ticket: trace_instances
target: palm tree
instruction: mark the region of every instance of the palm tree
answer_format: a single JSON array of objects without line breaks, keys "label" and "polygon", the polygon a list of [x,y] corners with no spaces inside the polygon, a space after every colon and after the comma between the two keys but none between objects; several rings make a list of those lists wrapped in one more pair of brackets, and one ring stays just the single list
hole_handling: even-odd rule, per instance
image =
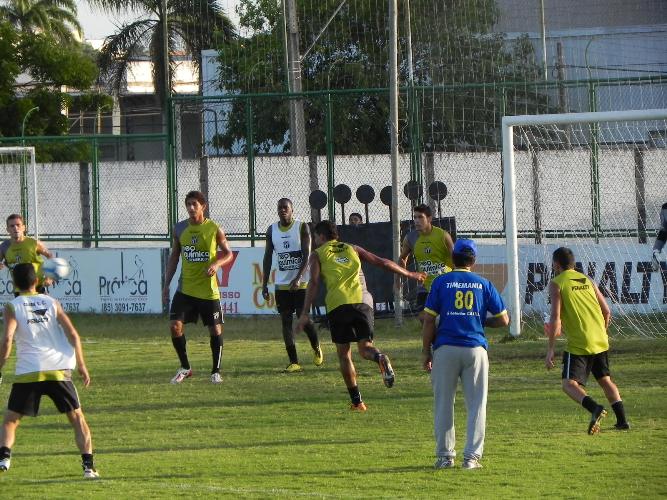
[{"label": "palm tree", "polygon": [[61,42],[68,43],[75,40],[74,33],[81,39],[83,35],[82,28],[78,21],[76,4],[75,0],[3,0],[0,6],[0,19],[5,19],[17,28],[24,32],[41,32],[48,33],[56,37]]},{"label": "palm tree", "polygon": [[229,39],[235,36],[235,27],[215,0],[166,0],[166,12],[163,11],[161,0],[89,0],[90,3],[112,13],[143,12],[143,16],[136,20],[122,25],[116,33],[108,37],[101,51],[99,61],[101,72],[107,74],[111,85],[118,91],[123,83],[128,66],[132,59],[148,51],[153,68],[152,73],[154,87],[162,104],[166,101],[165,88],[163,31],[162,26],[165,15],[167,18],[168,36],[169,69],[171,77],[175,68],[174,56],[175,52],[183,52],[191,56],[200,73],[199,83],[201,92],[201,51],[212,47],[217,39]]}]

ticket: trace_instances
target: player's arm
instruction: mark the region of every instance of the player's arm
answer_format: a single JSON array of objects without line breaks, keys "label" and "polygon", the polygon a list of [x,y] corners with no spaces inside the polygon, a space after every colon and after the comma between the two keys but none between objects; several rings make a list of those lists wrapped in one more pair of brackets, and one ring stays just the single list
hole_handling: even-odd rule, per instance
[{"label": "player's arm", "polygon": [[0,269],[3,269],[5,266],[5,246],[4,241],[1,245],[0,243]]},{"label": "player's arm", "polygon": [[269,226],[266,232],[265,250],[263,260],[262,290],[262,295],[265,300],[269,299],[268,283],[270,276],[272,260],[272,256],[274,251],[274,247],[272,241],[272,226]]},{"label": "player's arm", "polygon": [[444,231],[443,236],[443,242],[447,250],[445,258],[445,263],[450,269],[454,269],[453,256],[453,250],[454,244],[451,236],[448,231]]},{"label": "player's arm", "polygon": [[207,275],[212,276],[216,274],[217,270],[229,262],[233,259],[233,255],[224,231],[219,227],[216,234],[216,245],[218,249],[216,253],[216,258],[207,270]]},{"label": "player's arm", "polygon": [[[14,335],[17,327],[17,323],[13,308],[10,304],[6,304],[4,308],[4,335],[0,347],[0,372],[5,364],[11,353]],[[0,384],[2,380],[1,372],[0,375]]]},{"label": "player's arm", "polygon": [[436,325],[436,314],[428,308],[423,316],[422,331],[422,365],[424,370],[430,372],[432,367],[432,345],[435,339]]},{"label": "player's arm", "polygon": [[545,365],[548,370],[554,367],[554,357],[555,341],[556,337],[560,335],[561,331],[561,319],[560,317],[561,301],[560,287],[552,280],[549,285],[549,294],[551,305],[550,321],[547,329],[548,343],[547,356],[546,354]]},{"label": "player's arm", "polygon": [[36,253],[45,257],[49,259],[53,258],[53,255],[48,249],[42,242],[38,240],[36,243]]},{"label": "player's arm", "polygon": [[177,268],[180,257],[181,249],[179,238],[174,233],[171,252],[168,258],[166,266],[163,293],[163,302],[168,305],[169,299],[169,286]]},{"label": "player's arm", "polygon": [[69,317],[65,312],[59,302],[56,302],[57,320],[62,327],[65,334],[70,344],[74,347],[77,367],[77,369],[83,380],[84,386],[89,386],[90,382],[90,377],[85,362],[80,337],[76,329],[73,325]]},{"label": "player's arm", "polygon": [[300,237],[302,257],[302,263],[297,274],[290,284],[290,290],[294,291],[298,289],[303,275],[308,267],[308,259],[310,254],[311,242],[311,237],[310,230],[307,223],[302,223],[300,230]]},{"label": "player's arm", "polygon": [[413,279],[421,283],[425,280],[426,274],[422,272],[413,272],[409,271],[405,268],[389,259],[382,258],[371,252],[359,246],[352,246],[358,254],[361,260],[387,271]]},{"label": "player's arm", "polygon": [[306,291],[302,313],[295,324],[294,331],[299,332],[303,330],[309,319],[309,311],[314,301],[319,288],[321,269],[319,258],[317,253],[311,253],[309,259],[308,264],[310,271],[310,279]]},{"label": "player's arm", "polygon": [[611,311],[607,303],[605,298],[602,294],[597,285],[591,281],[595,290],[596,296],[604,319],[605,325],[605,329],[608,329],[609,325],[611,321]]},{"label": "player's arm", "polygon": [[499,328],[503,327],[508,326],[510,322],[509,317],[507,311],[503,311],[497,315],[485,319],[484,327]]},{"label": "player's arm", "polygon": [[412,250],[409,244],[407,236],[402,241],[400,253],[398,263],[402,268],[407,268],[407,263],[410,253],[411,255]]}]

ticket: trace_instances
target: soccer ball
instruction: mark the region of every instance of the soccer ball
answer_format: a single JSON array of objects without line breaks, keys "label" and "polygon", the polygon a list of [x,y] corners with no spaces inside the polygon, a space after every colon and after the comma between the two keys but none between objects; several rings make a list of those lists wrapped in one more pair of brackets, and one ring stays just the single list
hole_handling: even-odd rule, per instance
[{"label": "soccer ball", "polygon": [[69,275],[70,271],[70,265],[64,258],[57,258],[48,259],[43,263],[42,268],[43,272],[46,277],[57,281],[64,278]]}]

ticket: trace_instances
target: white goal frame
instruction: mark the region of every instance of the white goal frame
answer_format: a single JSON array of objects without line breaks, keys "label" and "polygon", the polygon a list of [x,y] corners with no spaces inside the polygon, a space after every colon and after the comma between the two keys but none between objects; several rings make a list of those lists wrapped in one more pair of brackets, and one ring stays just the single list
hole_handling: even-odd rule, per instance
[{"label": "white goal frame", "polygon": [[5,154],[28,154],[30,159],[30,166],[32,174],[32,187],[33,209],[30,213],[30,217],[32,220],[32,232],[35,238],[39,238],[39,225],[38,208],[37,185],[36,163],[35,156],[35,148],[31,146],[13,146],[11,147],[0,147],[0,155]]},{"label": "white goal frame", "polygon": [[521,332],[521,304],[520,297],[519,262],[516,205],[516,181],[514,155],[514,141],[513,128],[518,126],[561,125],[606,122],[662,120],[667,119],[667,109],[651,109],[645,110],[574,113],[556,114],[506,116],[502,118],[502,155],[503,173],[505,222],[506,251],[508,279],[507,283],[508,295],[508,311],[512,319],[510,327],[510,334],[515,337],[519,336]]}]

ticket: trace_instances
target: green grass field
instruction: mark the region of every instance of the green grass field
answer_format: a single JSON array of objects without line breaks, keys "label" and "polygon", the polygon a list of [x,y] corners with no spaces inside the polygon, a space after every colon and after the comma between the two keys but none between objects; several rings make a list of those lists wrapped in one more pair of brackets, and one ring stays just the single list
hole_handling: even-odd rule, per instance
[{"label": "green grass field", "polygon": [[[38,419],[26,418],[19,429],[10,471],[0,475],[1,498],[60,498],[275,497],[496,498],[655,498],[667,495],[667,399],[666,395],[667,339],[621,338],[612,342],[611,364],[633,427],[632,432],[612,432],[613,414],[603,422],[603,432],[597,436],[586,435],[587,413],[561,393],[559,370],[548,372],[543,367],[545,341],[537,338],[501,343],[503,332],[492,333],[490,352],[491,368],[484,470],[433,470],[432,397],[428,375],[421,371],[419,361],[420,341],[415,319],[408,319],[405,328],[397,329],[390,320],[377,321],[376,344],[390,355],[398,378],[394,389],[384,388],[375,364],[355,358],[362,394],[370,409],[364,414],[349,412],[348,400],[327,330],[321,330],[326,359],[324,367],[313,367],[305,335],[297,340],[305,372],[288,375],[280,372],[287,362],[277,319],[228,319],[226,327],[222,386],[209,383],[210,353],[206,331],[200,326],[188,328],[188,349],[196,375],[179,386],[168,384],[179,364],[170,342],[166,317],[74,316],[73,320],[81,332],[93,385],[78,389],[92,430],[100,481],[86,482],[82,479],[78,453],[65,417],[57,414],[48,398],[42,401],[42,414]],[[460,455],[465,439],[464,403],[460,396],[457,408],[458,449]],[[13,377],[13,356],[0,389],[0,397],[4,406]],[[603,401],[601,390],[594,383],[589,393]]]}]

